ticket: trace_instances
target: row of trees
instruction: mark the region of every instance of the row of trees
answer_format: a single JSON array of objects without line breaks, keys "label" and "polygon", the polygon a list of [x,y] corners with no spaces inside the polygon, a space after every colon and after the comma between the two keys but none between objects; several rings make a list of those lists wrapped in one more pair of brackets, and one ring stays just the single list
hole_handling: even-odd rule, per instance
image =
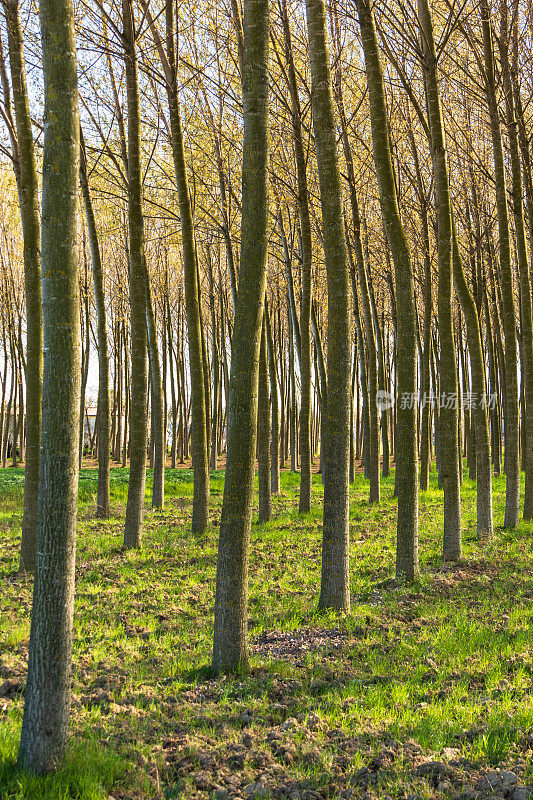
[{"label": "row of trees", "polygon": [[123,546],[141,546],[147,453],[154,468],[152,506],[164,506],[164,468],[191,455],[194,476],[192,531],[203,532],[209,523],[209,469],[225,449],[226,471],[219,541],[212,668],[216,673],[246,668],[248,559],[256,456],[259,475],[259,521],[270,519],[272,494],[279,492],[279,471],[290,450],[292,468],[300,470],[299,512],[310,509],[312,463],[318,448],[324,488],[320,608],[349,612],[349,480],[361,456],[373,505],[380,501],[380,470],[385,477],[394,458],[398,510],[396,574],[408,582],[418,576],[418,491],[426,489],[434,455],[444,498],[443,557],[457,561],[461,555],[460,489],[463,451],[477,483],[477,531],[482,540],[493,536],[492,476],[505,460],[507,528],[519,523],[520,455],[525,472],[524,518],[533,516],[533,336],[530,271],[533,199],[529,106],[532,11],[527,2],[412,4],[306,0],[304,8],[259,0],[202,8],[152,0],[81,3],[76,12],[69,0],[40,2],[40,42],[32,9],[19,9],[18,0],[4,0],[0,73],[6,138],[1,148],[13,168],[21,227],[18,231],[8,173],[4,170],[6,221],[0,239],[2,351],[0,457],[26,463],[20,568],[35,575],[28,681],[19,759],[23,766],[42,773],[54,769],[64,753],[68,724],[74,578],[77,476],[83,444],[84,414],[92,350],[98,357],[97,430],[89,443],[98,457],[97,515],[108,516],[110,463],[130,464]]}]

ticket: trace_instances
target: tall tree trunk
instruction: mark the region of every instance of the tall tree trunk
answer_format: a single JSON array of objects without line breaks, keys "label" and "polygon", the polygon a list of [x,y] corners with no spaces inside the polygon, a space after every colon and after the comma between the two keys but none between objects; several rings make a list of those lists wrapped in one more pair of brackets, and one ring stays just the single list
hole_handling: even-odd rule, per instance
[{"label": "tall tree trunk", "polygon": [[353,244],[360,287],[365,327],[367,375],[369,429],[368,434],[368,451],[365,455],[365,465],[368,464],[369,492],[369,504],[380,504],[380,451],[378,393],[378,359],[376,333],[373,315],[361,236],[361,221],[355,179],[355,174],[352,151],[349,136],[343,97],[340,46],[340,33],[338,29],[337,9],[335,4],[333,8],[333,19],[337,35],[337,49],[335,80],[335,92],[341,127],[341,134],[345,159],[352,215]]},{"label": "tall tree trunk", "polygon": [[465,278],[455,230],[453,230],[453,266],[455,286],[465,317],[468,347],[470,355],[473,396],[477,399],[471,413],[474,419],[476,446],[477,535],[479,539],[491,539],[493,534],[491,457],[488,416],[487,390],[485,372],[485,362],[482,343],[481,328],[476,304]]},{"label": "tall tree trunk", "polygon": [[349,473],[349,481],[351,485],[355,479],[355,458],[354,435],[354,393],[356,388],[357,368],[358,351],[357,340],[354,349],[351,384],[350,403],[350,450]]},{"label": "tall tree trunk", "polygon": [[[514,93],[518,96],[518,8],[516,0],[512,1],[513,12],[512,29],[509,36],[507,28],[507,2],[501,2],[502,25],[499,38],[501,67],[506,104],[506,111],[512,184],[512,204],[520,289],[520,304],[521,368],[522,388],[525,404],[523,454],[525,476],[523,516],[525,520],[533,520],[533,323],[531,281],[525,228],[522,171],[518,137],[517,116],[520,117],[520,105],[515,109]],[[510,37],[513,54],[510,64],[508,41]],[[531,184],[527,196],[528,206],[532,199]]]},{"label": "tall tree trunk", "polygon": [[244,45],[242,78],[244,135],[243,142],[241,252],[239,282],[233,332],[228,417],[227,461],[218,551],[212,668],[216,672],[234,671],[248,666],[247,626],[249,548],[257,425],[257,400],[259,356],[266,281],[268,202],[268,59],[269,17],[267,0],[244,0]]},{"label": "tall tree trunk", "polygon": [[[389,385],[386,381],[385,358],[382,328],[379,321],[373,286],[369,271],[367,275],[370,301],[371,305],[375,334],[377,353],[378,385],[378,389],[382,397],[387,397],[389,394]],[[389,477],[390,473],[390,455],[388,421],[388,409],[386,406],[378,417],[378,434],[379,432],[379,421],[381,425],[382,459],[382,477]],[[365,253],[366,263],[370,264],[370,258],[368,242],[368,229],[365,221]]]},{"label": "tall tree trunk", "polygon": [[382,217],[395,268],[397,333],[397,387],[398,397],[395,441],[396,483],[398,502],[396,569],[397,576],[410,581],[415,579],[419,573],[418,549],[417,427],[416,420],[416,321],[414,283],[410,252],[400,216],[391,153],[383,79],[374,21],[369,0],[356,0],[356,4],[362,36],[369,95],[374,160],[378,179]]},{"label": "tall tree trunk", "polygon": [[350,612],[349,557],[349,425],[351,358],[348,261],[342,210],[342,197],[338,159],[329,56],[326,34],[325,0],[306,0],[306,11],[311,71],[313,122],[319,179],[325,261],[327,277],[328,303],[327,413],[326,434],[321,588],[318,608]]},{"label": "tall tree trunk", "polygon": [[129,444],[131,433],[131,427],[129,423],[130,419],[130,374],[128,356],[128,341],[127,330],[125,321],[122,322],[122,340],[124,348],[124,378],[125,392],[124,415],[123,445],[122,452],[122,467],[126,467],[126,464],[129,452]]},{"label": "tall tree trunk", "polygon": [[[348,251],[350,259],[350,274],[352,291],[353,307],[356,330],[356,336],[360,373],[361,378],[360,385],[362,400],[362,428],[364,475],[368,480],[370,473],[370,461],[369,457],[371,449],[370,440],[370,431],[371,427],[370,416],[370,404],[369,385],[367,375],[367,364],[365,344],[365,340],[360,316],[355,267],[353,260],[349,237],[347,237]],[[378,482],[379,480],[379,463],[378,465]]]},{"label": "tall tree trunk", "polygon": [[325,445],[326,437],[325,433],[327,413],[327,379],[324,355],[315,304],[316,303],[312,302],[311,311],[311,321],[316,354],[320,386],[321,402],[320,443],[320,471],[322,478],[322,483],[324,483],[325,473]]},{"label": "tall tree trunk", "polygon": [[290,432],[289,436],[290,442],[290,451],[291,471],[294,472],[297,470],[296,426],[296,383],[295,360],[295,352],[296,348],[295,341],[296,338],[295,333],[294,317],[289,313],[288,317],[289,331],[289,376],[290,398],[290,405],[289,418]]},{"label": "tall tree trunk", "polygon": [[41,407],[43,360],[43,336],[39,205],[39,191],[26,80],[23,46],[23,39],[18,0],[3,0],[6,17],[10,66],[17,139],[17,184],[23,233],[26,313],[26,450],[24,496],[20,566],[24,572],[33,572],[35,565],[35,546],[37,523],[40,449],[41,439]]},{"label": "tall tree trunk", "polygon": [[[82,131],[80,131],[82,144],[80,156],[80,183],[85,212],[92,266],[94,293],[97,316],[98,372],[98,476],[96,517],[107,518],[110,512],[110,418],[109,389],[109,363],[103,268],[97,230],[89,184]],[[120,438],[117,455],[120,459]],[[120,326],[118,348],[121,349],[120,334]]]},{"label": "tall tree trunk", "polygon": [[13,415],[12,434],[11,462],[12,468],[17,468],[18,464],[17,450],[18,430],[19,415],[18,413],[17,403],[19,399],[18,362],[16,347],[14,343],[13,348],[12,356],[14,371],[14,392],[12,417]]},{"label": "tall tree trunk", "polygon": [[146,318],[150,372],[153,441],[154,455],[153,465],[154,469],[153,473],[152,508],[162,508],[164,504],[164,483],[166,444],[165,439],[165,423],[163,389],[161,373],[161,365],[157,337],[157,332],[150,281],[146,261],[144,257],[145,278]]},{"label": "tall tree trunk", "polygon": [[271,491],[270,456],[270,443],[271,421],[269,389],[268,360],[266,334],[266,325],[264,319],[262,329],[259,367],[258,390],[258,428],[257,432],[258,444],[258,479],[259,501],[258,522],[262,523],[270,520],[272,510]]},{"label": "tall tree trunk", "polygon": [[427,194],[423,183],[416,143],[411,124],[409,124],[409,141],[415,169],[416,182],[415,186],[418,197],[424,260],[424,322],[420,388],[421,403],[422,407],[421,416],[420,449],[420,491],[427,491],[429,484],[429,474],[431,466],[431,442],[430,417],[432,404],[431,399],[431,363],[433,299],[432,294],[432,276],[429,231]]},{"label": "tall tree trunk", "polygon": [[505,345],[505,450],[506,498],[504,524],[504,528],[516,528],[519,520],[519,423],[518,400],[518,362],[515,307],[511,259],[509,221],[505,168],[494,66],[493,37],[491,18],[487,0],[481,0],[480,7],[484,47],[485,73],[485,88],[489,112],[495,174],[495,184],[499,239],[499,255],[502,289],[502,317]]},{"label": "tall tree trunk", "polygon": [[204,382],[205,409],[206,423],[206,446],[209,465],[209,459],[211,439],[211,386],[209,361],[207,349],[207,343],[203,320],[203,313],[201,303],[201,286],[198,259],[197,260],[197,270],[198,306],[200,317],[200,331],[202,351],[202,358]]},{"label": "tall tree trunk", "polygon": [[5,403],[6,395],[7,374],[8,364],[8,356],[7,339],[5,329],[5,323],[2,317],[2,337],[4,356],[4,365],[0,380],[2,387],[0,410],[0,463],[3,463],[4,445],[4,432],[9,426],[9,420],[5,417],[6,407]]},{"label": "tall tree trunk", "polygon": [[171,452],[171,468],[176,469],[177,437],[177,414],[176,387],[174,371],[174,361],[173,340],[168,283],[168,274],[167,276],[166,293],[165,297],[166,313],[165,323],[167,327],[167,342],[170,378],[171,400],[172,431]]},{"label": "tall tree trunk", "polygon": [[[85,399],[89,368],[90,352],[90,328],[89,309],[88,286],[88,273],[86,257],[85,235],[83,240],[84,260],[84,266],[83,297],[81,298],[82,312],[80,315],[81,321],[81,381],[80,404],[79,453],[79,467],[81,470],[84,449],[85,433]],[[88,437],[90,440],[90,430],[88,430]]]},{"label": "tall tree trunk", "polygon": [[39,8],[43,59],[45,109],[42,202],[42,240],[44,335],[43,407],[36,562],[27,681],[18,763],[24,769],[38,773],[53,772],[60,764],[67,746],[71,685],[71,666],[77,509],[80,378],[79,306],[77,264],[77,216],[79,140],[74,12],[71,0],[41,0]]},{"label": "tall tree trunk", "polygon": [[301,239],[301,265],[302,287],[300,315],[300,348],[299,359],[301,388],[299,451],[300,451],[300,480],[299,513],[307,513],[311,508],[311,433],[310,426],[311,404],[311,310],[312,245],[306,161],[302,136],[301,111],[295,70],[286,0],[282,0],[282,17],[288,73],[288,80],[292,110],[292,123],[297,172],[298,192],[298,203]]},{"label": "tall tree trunk", "polygon": [[146,277],[144,257],[144,242],[140,145],[140,111],[137,58],[132,0],[122,0],[123,30],[123,41],[125,60],[128,121],[128,199],[131,341],[130,470],[124,536],[124,548],[141,547],[146,474],[147,430],[148,413],[147,404],[147,334],[146,311]]},{"label": "tall tree trunk", "polygon": [[194,477],[192,528],[195,532],[203,532],[208,525],[209,515],[209,491],[210,487],[207,419],[209,410],[207,404],[200,306],[200,290],[198,278],[194,224],[185,159],[179,100],[177,67],[178,59],[175,44],[175,0],[166,0],[166,55],[154,25],[152,25],[160,56],[165,69],[170,122],[173,159],[180,213],[183,255],[185,298],[188,337],[192,406],[192,462]]},{"label": "tall tree trunk", "polygon": [[271,491],[273,495],[278,495],[280,491],[279,446],[279,407],[280,403],[278,385],[277,369],[274,345],[272,335],[269,310],[268,305],[265,305],[265,315],[267,342],[269,375],[271,398],[271,453],[270,457],[271,471]]},{"label": "tall tree trunk", "polygon": [[4,435],[2,468],[6,468],[9,450],[10,432],[12,429],[12,410],[15,387],[15,365],[13,355],[13,351],[12,336],[10,336],[11,371],[10,386],[10,390],[8,398],[6,413],[6,421]]},{"label": "tall tree trunk", "polygon": [[116,336],[117,344],[116,348],[117,360],[117,416],[115,436],[110,438],[110,448],[117,463],[120,459],[120,452],[122,437],[122,418],[123,414],[122,399],[123,395],[122,382],[122,373],[123,353],[120,344],[121,326],[119,321],[117,321],[116,328]]},{"label": "tall tree trunk", "polygon": [[208,276],[209,278],[209,298],[211,318],[212,365],[213,381],[213,391],[212,414],[210,466],[212,470],[216,470],[217,464],[218,427],[219,387],[219,361],[218,334],[216,316],[213,273],[209,243],[207,249]]},{"label": "tall tree trunk", "polygon": [[418,12],[421,29],[423,70],[430,135],[430,145],[435,185],[438,263],[439,270],[438,283],[438,314],[439,324],[441,395],[446,400],[442,404],[440,417],[441,435],[441,469],[444,494],[444,511],[443,554],[445,559],[458,560],[461,556],[461,519],[457,408],[456,398],[458,392],[452,297],[452,215],[444,134],[439,93],[436,53],[432,21],[427,0],[418,0]]},{"label": "tall tree trunk", "polygon": [[[491,429],[491,454],[493,470],[495,475],[500,475],[500,441],[498,389],[497,375],[495,353],[492,324],[489,305],[489,294],[488,289],[483,293],[483,299],[485,314],[486,336],[489,378],[489,402]],[[483,275],[485,278],[485,271]]]}]

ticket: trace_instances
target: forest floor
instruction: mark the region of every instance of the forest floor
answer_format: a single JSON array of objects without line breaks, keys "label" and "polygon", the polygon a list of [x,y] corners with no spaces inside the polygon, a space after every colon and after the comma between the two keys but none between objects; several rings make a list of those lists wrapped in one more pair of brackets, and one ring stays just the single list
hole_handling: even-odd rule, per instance
[{"label": "forest floor", "polygon": [[526,800],[533,785],[533,526],[522,523],[515,532],[503,532],[504,479],[494,479],[496,535],[492,544],[477,543],[474,518],[475,485],[465,477],[463,488],[464,560],[454,566],[441,562],[442,497],[433,474],[430,490],[420,497],[421,580],[412,586],[394,584],[395,516],[393,477],[383,481],[381,507],[367,507],[367,483],[359,475],[350,492],[352,614],[346,618],[317,614],[320,562],[322,486],[314,475],[312,512],[301,518],[297,512],[298,475],[283,472],[281,495],[274,500],[274,521],[265,525],[252,524],[249,621],[252,657],[251,673],[232,678],[211,678],[208,673],[212,635],[217,536],[224,473],[212,473],[212,524],[205,536],[192,535],[189,525],[193,477],[188,470],[167,470],[165,511],[151,511],[147,497],[143,549],[133,552],[121,551],[128,471],[112,470],[112,517],[105,521],[95,519],[96,472],[83,469],[80,481],[71,743],[68,761],[54,777],[39,779],[21,775],[14,767],[22,714],[32,583],[17,575],[23,484],[22,470],[0,470],[0,797],[4,800],[106,800],[272,798],[311,800],[342,798],[504,798]]}]

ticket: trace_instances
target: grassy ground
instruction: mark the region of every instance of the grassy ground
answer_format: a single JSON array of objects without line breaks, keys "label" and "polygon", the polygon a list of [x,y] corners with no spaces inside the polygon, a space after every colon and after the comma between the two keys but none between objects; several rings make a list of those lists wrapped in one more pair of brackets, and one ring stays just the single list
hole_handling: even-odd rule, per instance
[{"label": "grassy ground", "polygon": [[[359,476],[351,489],[352,615],[346,619],[316,615],[320,574],[321,484],[314,476],[312,512],[303,518],[297,515],[298,475],[283,473],[281,496],[274,501],[274,522],[252,528],[249,625],[253,656],[250,675],[212,680],[207,674],[212,633],[217,533],[224,473],[212,473],[212,525],[205,536],[192,535],[189,524],[192,490],[191,472],[167,470],[165,512],[146,512],[143,550],[125,553],[121,549],[128,471],[112,470],[113,517],[105,522],[94,519],[96,478],[94,470],[83,470],[80,479],[71,751],[65,767],[55,776],[44,780],[22,776],[14,768],[21,719],[31,604],[31,583],[17,576],[23,478],[21,470],[0,471],[0,797],[4,799],[217,798],[289,797],[293,800],[362,797],[420,798],[489,796],[526,800],[533,777],[532,527],[523,524],[512,534],[497,527],[494,544],[478,545],[475,536],[475,486],[466,479],[463,486],[464,560],[454,567],[441,562],[442,498],[433,475],[430,490],[420,497],[421,580],[414,586],[393,586],[395,506],[392,496],[393,477],[384,481],[381,508],[367,508],[367,483]],[[504,481],[495,479],[495,525],[503,520]]]}]

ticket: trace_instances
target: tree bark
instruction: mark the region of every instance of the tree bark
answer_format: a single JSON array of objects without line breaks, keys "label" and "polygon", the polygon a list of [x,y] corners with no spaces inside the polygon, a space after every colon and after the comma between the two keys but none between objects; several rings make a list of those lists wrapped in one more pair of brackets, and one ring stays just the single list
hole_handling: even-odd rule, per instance
[{"label": "tree bark", "polygon": [[[352,151],[349,137],[343,98],[340,50],[340,43],[337,43],[337,51],[335,81],[335,93],[341,128],[341,135],[345,159],[352,215],[353,245],[360,287],[365,327],[367,376],[368,412],[369,427],[367,441],[368,450],[365,454],[365,466],[368,466],[369,490],[369,504],[380,504],[380,423],[378,410],[378,358],[376,334],[367,276],[367,269],[364,260],[361,232],[361,221],[355,179],[355,174]],[[337,26],[336,6],[334,6],[333,17]]]},{"label": "tree bark", "polygon": [[[511,169],[511,187],[513,216],[520,289],[521,382],[525,404],[523,454],[525,477],[523,516],[525,520],[533,520],[533,325],[531,280],[525,228],[522,171],[518,137],[517,116],[520,117],[520,106],[515,107],[514,93],[519,100],[518,89],[518,25],[516,0],[512,2],[513,13],[512,30],[509,37],[507,29],[507,6],[503,1],[501,5],[502,27],[500,38],[500,57],[506,105],[506,113]],[[508,38],[511,39],[513,53],[510,64]],[[529,185],[528,207],[533,198]]]},{"label": "tree bark", "polygon": [[219,383],[220,361],[219,357],[218,338],[216,315],[213,273],[210,248],[208,243],[207,248],[207,255],[209,286],[209,298],[211,317],[212,368],[213,378],[213,393],[212,412],[211,435],[210,468],[215,471],[217,467],[218,421],[219,394],[220,390]]},{"label": "tree bark", "polygon": [[209,497],[210,483],[209,474],[207,418],[208,413],[205,383],[199,296],[199,289],[194,232],[194,224],[185,159],[178,89],[177,58],[174,41],[174,0],[167,0],[166,19],[167,62],[168,66],[167,93],[169,108],[173,159],[180,212],[183,254],[184,278],[192,404],[192,461],[194,476],[192,531],[201,533],[206,529],[209,519]]},{"label": "tree bark", "polygon": [[416,422],[416,321],[414,283],[410,252],[400,215],[391,155],[384,86],[374,21],[369,0],[356,0],[364,52],[369,95],[374,162],[376,166],[382,215],[395,269],[397,333],[397,387],[398,397],[395,441],[396,479],[398,506],[396,573],[398,577],[412,582],[419,574],[418,549],[417,427]]},{"label": "tree bark", "polygon": [[457,292],[465,318],[468,347],[470,355],[473,396],[477,399],[472,411],[474,421],[476,448],[477,534],[479,539],[492,539],[493,532],[491,456],[488,417],[487,389],[485,371],[485,362],[482,343],[481,328],[476,304],[465,277],[456,234],[454,229],[453,234],[453,262],[454,280]]},{"label": "tree bark", "polygon": [[126,70],[126,82],[128,121],[128,199],[131,344],[131,362],[130,439],[130,470],[124,536],[124,548],[137,548],[141,546],[146,474],[147,432],[147,334],[146,311],[146,276],[144,258],[144,232],[142,204],[142,184],[140,150],[140,112],[138,70],[132,0],[122,0],[123,30],[123,41]]},{"label": "tree bark", "polygon": [[302,287],[300,317],[300,348],[299,359],[301,386],[299,445],[300,459],[300,480],[299,513],[308,513],[311,505],[311,432],[310,427],[311,405],[311,311],[312,247],[311,228],[309,210],[309,196],[307,180],[307,170],[302,135],[301,112],[293,55],[289,22],[286,0],[282,0],[282,19],[284,35],[289,87],[292,111],[291,115],[296,158],[298,193],[298,203],[301,239],[301,269]]},{"label": "tree bark", "polygon": [[[83,457],[85,434],[85,403],[86,389],[88,377],[90,353],[90,328],[89,309],[88,286],[88,273],[86,255],[85,236],[84,234],[83,241],[84,272],[83,289],[83,296],[80,294],[81,348],[81,381],[80,404],[79,451],[79,467],[81,470]],[[90,440],[90,431],[88,431],[89,438]]]},{"label": "tree bark", "polygon": [[422,43],[422,60],[430,136],[430,147],[435,185],[438,263],[438,308],[440,351],[441,405],[440,421],[441,431],[441,470],[444,495],[444,506],[443,557],[449,560],[459,560],[462,551],[461,532],[460,476],[458,441],[458,391],[452,298],[452,215],[444,134],[439,93],[436,52],[433,31],[433,25],[427,0],[417,0]]},{"label": "tree bark", "polygon": [[326,427],[322,559],[322,569],[319,608],[350,612],[349,554],[349,425],[351,362],[348,261],[342,210],[342,197],[338,159],[329,56],[326,34],[325,0],[306,0],[306,11],[311,71],[313,122],[319,179],[328,298],[327,418]]},{"label": "tree bark", "polygon": [[269,310],[268,305],[265,305],[265,317],[267,341],[269,376],[271,396],[271,443],[270,447],[271,453],[270,457],[271,469],[271,493],[278,496],[280,490],[279,447],[279,407],[280,403],[279,394],[277,369],[274,345],[272,335]]},{"label": "tree bark", "polygon": [[259,364],[258,393],[258,428],[257,432],[258,442],[258,483],[259,501],[258,522],[263,523],[269,521],[271,517],[272,507],[271,495],[270,450],[271,417],[270,408],[268,362],[266,334],[266,325],[264,319],[262,328]]},{"label": "tree bark", "polygon": [[45,109],[42,204],[42,238],[44,337],[43,406],[36,561],[27,682],[18,762],[20,767],[39,774],[55,771],[64,756],[68,736],[71,684],[71,666],[77,509],[80,372],[79,306],[77,264],[77,215],[79,142],[74,11],[71,0],[41,0],[39,8],[43,59]]},{"label": "tree bark", "polygon": [[145,273],[146,320],[150,369],[150,373],[153,443],[154,450],[153,469],[152,508],[162,508],[164,504],[164,487],[166,439],[163,390],[161,371],[161,365],[157,337],[157,332],[151,288],[146,259],[143,258]]},{"label": "tree bark", "polygon": [[502,317],[505,345],[505,448],[506,498],[504,524],[504,528],[516,528],[519,520],[519,495],[520,483],[519,467],[518,358],[516,332],[516,320],[511,259],[509,221],[505,167],[494,68],[493,37],[491,19],[487,0],[481,0],[480,7],[484,47],[485,73],[485,88],[489,113],[494,163],[496,199],[499,239],[499,255],[502,289]]},{"label": "tree bark", "polygon": [[26,449],[24,495],[20,568],[30,574],[35,569],[35,546],[37,523],[40,449],[41,437],[41,408],[43,361],[43,334],[39,203],[39,191],[26,80],[22,32],[18,0],[3,0],[7,29],[10,66],[17,139],[17,183],[23,235],[26,312],[27,325],[26,338]]},{"label": "tree bark", "polygon": [[[103,269],[97,229],[88,178],[82,130],[80,130],[81,143],[80,164],[80,183],[85,212],[92,266],[94,293],[97,316],[98,366],[99,381],[98,386],[98,476],[96,517],[107,518],[110,512],[110,417],[109,390],[109,363]],[[120,438],[117,451],[120,458]],[[118,346],[121,350],[120,337]]]},{"label": "tree bark", "polygon": [[432,282],[428,213],[428,203],[426,191],[423,182],[415,139],[411,125],[409,125],[409,141],[415,169],[416,182],[415,186],[418,197],[424,260],[424,323],[421,365],[420,395],[422,408],[421,415],[420,448],[420,491],[427,491],[429,484],[429,476],[431,465],[431,432],[430,428],[431,400],[432,319],[433,311]]},{"label": "tree bark", "polygon": [[259,357],[266,282],[268,199],[268,58],[269,18],[267,0],[244,0],[244,44],[242,81],[244,134],[243,143],[241,251],[239,282],[233,332],[228,417],[227,461],[218,551],[212,667],[215,673],[235,671],[248,668],[247,624],[249,548],[257,425],[257,402]]}]

